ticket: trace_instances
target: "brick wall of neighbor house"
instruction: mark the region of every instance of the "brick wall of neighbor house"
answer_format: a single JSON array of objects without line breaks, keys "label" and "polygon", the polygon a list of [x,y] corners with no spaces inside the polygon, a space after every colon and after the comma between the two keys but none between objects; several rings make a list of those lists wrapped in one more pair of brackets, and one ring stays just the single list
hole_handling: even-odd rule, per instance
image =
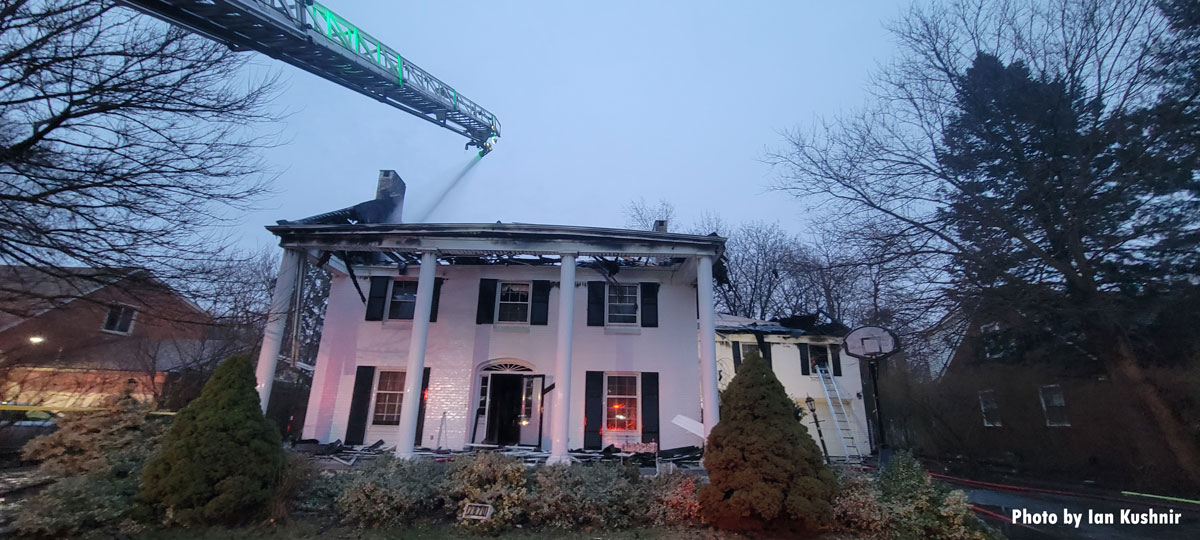
[{"label": "brick wall of neighbor house", "polygon": [[[814,371],[810,370],[808,375],[803,374],[801,367],[801,354],[797,344],[839,344],[841,339],[825,337],[798,337],[771,335],[764,337],[771,347],[772,369],[790,397],[802,400],[809,396],[814,398],[830,456],[845,456],[845,451],[835,436],[830,408],[820,381]],[[870,452],[866,407],[862,395],[863,384],[858,360],[840,351],[841,375],[835,377],[847,411],[854,413],[854,436],[860,453],[865,454]],[[751,345],[758,345],[755,336],[751,334],[721,334],[716,341],[719,385],[723,391],[735,374],[732,348],[734,342]],[[812,437],[816,440],[817,433],[812,415],[807,412],[803,421]]]},{"label": "brick wall of neighbor house", "polygon": [[[421,446],[437,446],[440,431],[443,447],[460,448],[468,441],[479,393],[479,367],[494,361],[509,359],[531,366],[534,374],[545,374],[547,386],[554,383],[558,299],[563,289],[558,286],[559,269],[553,266],[439,266],[437,276],[444,279],[440,294],[437,321],[430,324],[426,364],[431,372]],[[569,447],[583,447],[585,378],[587,371],[659,372],[661,446],[665,448],[702,444],[702,439],[670,423],[677,413],[700,420],[700,388],[694,279],[670,268],[622,268],[617,277],[623,283],[660,282],[658,328],[587,326],[587,282],[604,279],[596,270],[580,268],[570,290],[575,296],[573,372]],[[357,366],[372,366],[403,370],[406,364],[412,321],[398,320],[364,321],[365,308],[348,276],[333,278],[303,436],[328,441],[345,438]],[[480,278],[520,281],[549,280],[555,283],[549,292],[548,325],[504,324],[475,324]],[[374,426],[368,421],[366,443],[381,439],[394,444],[399,426]],[[360,286],[367,292],[370,275],[396,276],[396,269],[357,272]],[[550,397],[548,393],[542,441],[544,448],[549,446]],[[405,275],[415,280],[417,269],[412,267]]]},{"label": "brick wall of neighbor house", "polygon": [[[78,385],[76,400],[92,401],[98,396],[88,388],[98,388],[100,393],[110,393],[112,381],[140,380],[137,392],[155,395],[161,390],[161,378],[154,358],[159,346],[169,340],[200,340],[208,333],[207,318],[176,295],[154,286],[126,290],[110,286],[26,320],[0,332],[0,348],[4,357],[0,371],[5,383],[5,398],[27,403],[37,403],[50,398],[60,406],[70,391],[65,384]],[[107,332],[102,329],[111,304],[132,305],[137,311],[128,335]],[[64,377],[54,378],[45,375],[65,368]],[[40,344],[29,341],[34,336],[42,338]],[[37,393],[45,391],[45,396],[39,398]]]}]

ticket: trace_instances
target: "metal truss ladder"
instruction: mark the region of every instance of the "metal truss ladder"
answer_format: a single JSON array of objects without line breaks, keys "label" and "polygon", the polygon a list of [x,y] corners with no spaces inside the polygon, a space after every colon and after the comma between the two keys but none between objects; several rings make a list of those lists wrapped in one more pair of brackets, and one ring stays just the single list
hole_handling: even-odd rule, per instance
[{"label": "metal truss ladder", "polygon": [[394,51],[315,0],[120,0],[126,5],[239,50],[254,50],[270,56],[467,137],[485,152],[491,149],[492,138],[500,136],[500,125],[494,115]]},{"label": "metal truss ladder", "polygon": [[856,424],[853,418],[847,411],[835,380],[826,365],[817,365],[816,370],[832,415],[844,453],[846,461],[852,463],[862,463],[862,456],[854,437],[854,431]]}]

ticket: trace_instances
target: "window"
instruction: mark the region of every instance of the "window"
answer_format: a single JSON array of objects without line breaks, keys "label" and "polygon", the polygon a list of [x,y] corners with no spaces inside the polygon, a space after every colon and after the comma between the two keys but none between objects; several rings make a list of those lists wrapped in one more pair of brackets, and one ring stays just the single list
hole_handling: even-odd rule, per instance
[{"label": "window", "polygon": [[415,310],[416,301],[417,285],[417,281],[401,281],[397,280],[392,282],[392,291],[389,299],[388,316],[389,319],[413,319]]},{"label": "window", "polygon": [[102,329],[107,332],[122,334],[128,334],[131,332],[132,324],[136,310],[130,306],[114,304],[109,307]]},{"label": "window", "polygon": [[607,322],[611,324],[638,324],[637,307],[638,285],[618,285],[608,284],[607,311]]},{"label": "window", "polygon": [[500,282],[499,287],[499,300],[497,310],[497,321],[504,322],[527,323],[529,319],[530,291],[531,287],[529,283]]},{"label": "window", "polygon": [[983,390],[978,393],[983,421],[984,426],[991,427],[998,427],[1002,426],[1002,422],[999,416],[999,409],[994,390]]},{"label": "window", "polygon": [[1067,416],[1064,395],[1060,386],[1056,384],[1041,386],[1039,390],[1040,398],[1046,421],[1046,425],[1052,427],[1060,427],[1070,426]]},{"label": "window", "polygon": [[638,377],[634,375],[608,375],[606,382],[606,415],[605,430],[632,431],[638,429]]},{"label": "window", "polygon": [[378,371],[376,394],[372,418],[373,425],[400,425],[400,414],[403,398],[405,379],[405,372],[399,371]]}]

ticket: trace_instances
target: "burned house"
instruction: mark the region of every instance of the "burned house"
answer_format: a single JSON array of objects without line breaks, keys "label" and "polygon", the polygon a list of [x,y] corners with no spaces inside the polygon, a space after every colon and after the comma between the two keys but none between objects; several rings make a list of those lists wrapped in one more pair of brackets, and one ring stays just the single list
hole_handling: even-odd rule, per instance
[{"label": "burned house", "polygon": [[812,398],[815,412],[807,412],[803,421],[815,442],[819,436],[816,422],[819,422],[828,457],[837,461],[857,461],[872,451],[859,360],[844,353],[841,347],[846,328],[833,324],[783,324],[724,314],[717,314],[716,339],[719,387],[723,389],[729,384],[746,354],[757,354],[769,364],[790,398],[803,404],[807,398]]},{"label": "burned house", "polygon": [[[376,199],[350,208],[269,227],[285,250],[272,311],[286,313],[299,265],[316,263],[331,271],[332,281],[302,437],[355,445],[382,440],[406,457],[419,447],[457,449],[479,446],[526,445],[550,451],[550,462],[565,461],[568,449],[656,444],[663,448],[698,445],[717,420],[717,374],[712,303],[712,264],[723,253],[723,237],[585,227],[502,223],[476,224],[402,223],[405,183],[392,171],[381,171]],[[269,324],[258,364],[260,392],[266,404],[284,324],[282,315]],[[694,433],[671,421],[678,416],[703,421],[703,433]]]}]

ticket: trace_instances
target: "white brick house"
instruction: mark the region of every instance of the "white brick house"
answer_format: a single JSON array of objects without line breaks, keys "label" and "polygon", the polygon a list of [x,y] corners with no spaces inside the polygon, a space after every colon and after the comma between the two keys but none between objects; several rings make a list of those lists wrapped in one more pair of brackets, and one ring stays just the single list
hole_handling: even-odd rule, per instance
[{"label": "white brick house", "polygon": [[[360,444],[381,439],[397,446],[397,455],[411,455],[414,447],[459,449],[471,444],[534,445],[551,451],[551,462],[564,461],[567,450],[656,441],[663,448],[703,444],[702,439],[670,422],[677,415],[704,420],[705,434],[717,422],[717,375],[712,302],[712,263],[723,251],[724,238],[644,231],[522,224],[400,224],[404,185],[391,171],[383,171],[376,199],[347,209],[269,227],[286,250],[273,300],[273,313],[286,313],[299,262],[305,260],[328,267],[333,277],[303,433],[304,438]],[[260,394],[267,400],[285,317],[270,320],[259,361]]]},{"label": "white brick house", "polygon": [[[719,314],[716,321],[716,343],[719,387],[723,390],[734,376],[742,358],[751,351],[757,352],[770,363],[772,370],[783,385],[789,397],[802,401],[812,396],[829,456],[835,459],[845,459],[848,454],[861,456],[870,453],[870,442],[859,360],[845,353],[841,348],[842,337],[785,327],[777,323]],[[817,371],[818,364],[824,365],[840,396],[828,391]],[[804,422],[815,442],[818,437],[813,413],[806,413]],[[839,423],[835,416],[835,402],[840,402],[845,421]]]}]

